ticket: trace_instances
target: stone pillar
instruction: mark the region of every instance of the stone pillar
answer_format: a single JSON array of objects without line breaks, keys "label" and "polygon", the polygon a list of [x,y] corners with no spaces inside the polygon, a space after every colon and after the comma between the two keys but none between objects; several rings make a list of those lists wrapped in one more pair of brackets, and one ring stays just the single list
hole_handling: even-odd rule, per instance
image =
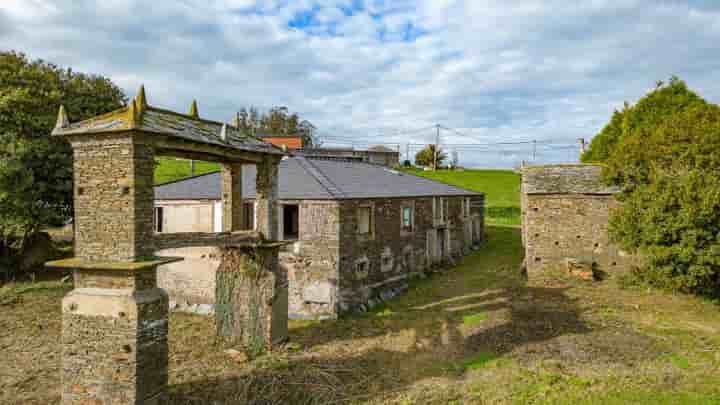
[{"label": "stone pillar", "polygon": [[266,244],[252,247],[228,247],[222,249],[221,262],[216,274],[216,320],[217,334],[244,347],[251,355],[256,354],[286,340],[288,335],[288,284],[287,273],[278,261],[279,244]]},{"label": "stone pillar", "polygon": [[223,219],[223,231],[236,231],[244,229],[243,219],[242,182],[242,165],[234,163],[232,164],[223,164],[221,172],[222,183]]},{"label": "stone pillar", "polygon": [[256,210],[257,228],[266,241],[275,241],[278,236],[277,202],[278,188],[278,171],[279,159],[271,156],[266,156],[261,163],[257,164],[256,190],[257,212]]},{"label": "stone pillar", "polygon": [[86,260],[107,261],[126,261],[141,257],[152,256],[153,216],[154,192],[153,185],[154,155],[152,147],[141,143],[136,135],[130,133],[71,141],[73,142],[74,158],[75,256]]},{"label": "stone pillar", "polygon": [[62,405],[77,404],[158,404],[165,400],[168,376],[168,295],[156,286],[156,266],[171,260],[140,263],[115,264],[111,266],[92,268],[77,258],[51,263],[55,267],[73,268],[75,287],[62,301]]},{"label": "stone pillar", "polygon": [[72,269],[76,288],[63,299],[62,354],[62,404],[155,404],[164,400],[167,387],[168,363],[167,324],[168,298],[164,291],[156,287],[156,266],[178,259],[160,260],[154,259],[153,232],[154,193],[153,184],[154,156],[153,146],[140,133],[129,131],[99,136],[79,136],[70,138],[74,158],[75,258],[46,263],[50,267]]}]

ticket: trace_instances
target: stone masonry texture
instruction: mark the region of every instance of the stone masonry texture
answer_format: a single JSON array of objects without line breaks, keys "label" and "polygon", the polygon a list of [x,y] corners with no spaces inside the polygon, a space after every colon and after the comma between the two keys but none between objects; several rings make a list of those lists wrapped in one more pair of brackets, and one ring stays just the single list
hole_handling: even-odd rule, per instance
[{"label": "stone masonry texture", "polygon": [[62,391],[62,404],[160,404],[166,394],[168,361],[167,331],[168,327],[168,298],[164,291],[155,287],[155,268],[140,271],[75,270],[76,288],[63,299],[62,354],[63,358]]},{"label": "stone masonry texture", "polygon": [[141,143],[139,137],[131,133],[100,137],[84,137],[73,139],[72,144],[74,152],[75,248],[75,256],[83,259],[96,261],[129,260],[152,255],[152,245],[148,242],[152,239],[153,197],[153,177],[154,157],[152,148]]},{"label": "stone masonry texture", "polygon": [[[482,242],[484,200],[481,195],[470,197],[469,213],[463,211],[464,199],[460,197],[443,198],[449,210],[446,221],[435,217],[441,199],[430,197],[322,201],[316,200],[280,200],[277,205],[297,205],[299,209],[299,231],[298,240],[287,245],[280,253],[280,265],[287,273],[288,283],[289,317],[297,319],[321,319],[336,318],[341,312],[363,310],[403,291],[407,286],[408,279],[442,262],[454,263],[472,247]],[[180,256],[191,257],[193,264],[180,262],[162,266],[159,276],[159,283],[183,309],[199,309],[214,303],[214,286],[210,286],[219,263],[217,252],[190,248],[192,252],[182,251]],[[357,210],[361,207],[372,207],[374,231],[372,235],[359,235],[357,231]],[[401,230],[401,210],[405,205],[413,208],[413,229],[408,231]],[[173,256],[173,251],[167,251],[167,255]]]},{"label": "stone masonry texture", "polygon": [[595,265],[599,271],[610,272],[622,269],[632,261],[631,257],[620,250],[610,242],[608,231],[608,220],[613,207],[617,205],[615,194],[619,190],[604,185],[601,178],[601,167],[594,165],[556,165],[552,166],[527,167],[523,169],[522,191],[522,233],[525,250],[526,268],[529,274],[536,274],[552,268],[565,269],[569,259]]},{"label": "stone masonry texture", "polygon": [[[224,189],[230,198],[227,231],[240,229],[241,178],[237,169],[242,163],[260,162],[258,194],[263,203],[258,222],[265,238],[272,240],[277,190],[277,164],[282,154],[280,150],[251,137],[237,136],[237,130],[224,124],[148,107],[143,89],[135,100],[119,110],[71,125],[62,110],[53,135],[67,137],[73,149],[74,162],[75,258],[49,264],[73,269],[75,287],[62,301],[62,404],[105,405],[136,404],[153,405],[165,402],[168,379],[168,294],[157,286],[156,265],[172,261],[156,259],[155,252],[160,249],[179,249],[210,240],[212,246],[225,246],[239,241],[253,247],[261,235],[253,232],[190,236],[163,239],[154,235],[154,153],[198,157],[225,163]],[[272,295],[278,298],[279,315],[273,313],[267,329],[270,338],[287,334],[287,282],[280,277],[280,283],[275,283]],[[262,250],[274,270],[278,269],[276,248]]]}]

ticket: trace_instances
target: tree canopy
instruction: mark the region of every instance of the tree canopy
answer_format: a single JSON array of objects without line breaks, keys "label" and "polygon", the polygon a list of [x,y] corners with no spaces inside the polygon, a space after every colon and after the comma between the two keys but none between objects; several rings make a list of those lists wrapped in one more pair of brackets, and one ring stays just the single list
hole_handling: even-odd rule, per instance
[{"label": "tree canopy", "polygon": [[249,135],[259,132],[268,132],[272,134],[283,135],[300,135],[303,139],[305,146],[313,146],[313,133],[316,127],[307,120],[301,119],[297,113],[290,113],[287,107],[281,106],[271,108],[267,113],[260,113],[256,107],[250,107],[249,109],[243,108],[238,112],[238,123],[241,130],[245,133]]},{"label": "tree canopy", "polygon": [[625,249],[639,253],[644,259],[644,269],[635,273],[641,280],[663,287],[675,290],[716,296],[720,295],[720,152],[720,107],[706,102],[687,88],[683,82],[675,78],[666,85],[659,86],[635,105],[615,114],[600,135],[607,135],[595,144],[595,152],[608,153],[601,160],[605,165],[604,174],[607,182],[621,186],[623,192],[618,197],[622,204],[612,214],[610,220],[610,236]]},{"label": "tree canopy", "polygon": [[692,106],[707,104],[704,100],[691,90],[687,86],[682,80],[674,76],[666,83],[658,82],[655,89],[643,97],[632,107],[626,102],[622,110],[614,112],[610,121],[592,140],[587,151],[580,159],[584,162],[604,162],[608,160],[621,140],[639,131],[649,132],[664,122],[667,118]]},{"label": "tree canopy", "polygon": [[22,247],[22,243],[43,227],[67,220],[72,212],[72,153],[66,141],[49,137],[56,120],[59,107],[62,103],[73,120],[81,120],[122,107],[127,99],[121,90],[108,79],[101,76],[75,72],[41,60],[31,61],[23,54],[14,52],[0,52],[0,250],[6,250],[16,246]]},{"label": "tree canopy", "polygon": [[[436,146],[433,144],[429,144],[415,155],[415,164],[419,166],[432,166],[435,158],[435,150]],[[447,160],[447,154],[440,148],[438,148],[437,157],[437,163],[438,167],[442,165],[443,161]]]}]

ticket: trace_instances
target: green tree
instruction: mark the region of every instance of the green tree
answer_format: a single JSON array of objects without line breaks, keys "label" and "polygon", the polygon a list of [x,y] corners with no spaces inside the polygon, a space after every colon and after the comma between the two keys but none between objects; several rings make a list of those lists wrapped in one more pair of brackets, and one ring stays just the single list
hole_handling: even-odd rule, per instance
[{"label": "green tree", "polygon": [[653,128],[639,126],[620,140],[607,160],[606,176],[610,181],[623,186],[624,191],[620,198],[622,204],[612,215],[610,221],[610,235],[626,249],[641,253],[645,260],[645,268],[635,274],[642,280],[665,288],[714,296],[720,296],[720,152],[720,106],[697,102],[692,106],[671,114],[659,125]]},{"label": "green tree", "polygon": [[55,123],[59,106],[63,103],[73,120],[81,120],[119,108],[127,101],[122,91],[107,78],[75,72],[41,60],[31,61],[23,54],[14,52],[0,52],[0,249],[6,259],[15,253],[22,252],[25,242],[34,236],[41,228],[67,220],[72,212],[72,154],[68,144],[64,140],[50,137],[50,133]]},{"label": "green tree", "polygon": [[[415,159],[415,164],[419,166],[432,166],[435,158],[435,144],[430,144],[416,154]],[[447,159],[446,153],[440,148],[438,148],[437,155],[437,167],[441,166],[443,161]]]},{"label": "green tree", "polygon": [[580,159],[584,162],[604,162],[608,160],[621,140],[638,131],[651,131],[660,125],[669,117],[695,105],[701,105],[706,103],[702,98],[688,88],[686,84],[678,78],[673,76],[667,84],[659,82],[654,90],[643,97],[632,107],[626,102],[622,111],[615,111],[610,121],[592,140],[587,151]]},{"label": "green tree", "polygon": [[316,128],[313,124],[306,120],[301,120],[300,116],[296,113],[289,113],[288,107],[280,106],[271,108],[267,113],[259,113],[255,107],[251,107],[247,110],[242,108],[239,113],[241,123],[240,128],[246,134],[251,135],[258,131],[281,135],[288,134],[302,136],[305,147],[309,147],[313,145],[313,133]]}]

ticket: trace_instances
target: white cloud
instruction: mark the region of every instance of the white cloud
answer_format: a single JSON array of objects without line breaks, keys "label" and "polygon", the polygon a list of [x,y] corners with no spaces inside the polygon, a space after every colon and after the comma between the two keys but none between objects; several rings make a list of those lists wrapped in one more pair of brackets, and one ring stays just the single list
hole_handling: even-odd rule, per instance
[{"label": "white cloud", "polygon": [[[498,142],[537,139],[573,143],[579,136],[590,137],[608,120],[613,108],[620,108],[624,100],[635,101],[658,80],[677,74],[712,102],[720,100],[720,64],[715,47],[720,40],[720,7],[709,3],[658,3],[651,1],[578,1],[569,7],[566,1],[368,1],[359,9],[352,0],[287,0],[137,1],[75,1],[3,0],[0,4],[0,40],[4,48],[14,49],[79,70],[107,75],[132,95],[140,83],[145,83],[151,103],[185,111],[193,97],[198,99],[203,116],[227,120],[238,107],[285,105],[313,121],[324,134],[367,141],[424,143],[433,141],[433,130],[404,135],[394,134],[440,122],[467,135],[443,131],[445,142]],[[528,158],[530,146],[496,148],[490,152],[460,152],[462,162],[481,166],[506,165],[514,159]],[[568,149],[541,148],[537,152],[545,160],[568,160]],[[304,11],[313,19],[312,29],[290,28],[289,22]]]}]

